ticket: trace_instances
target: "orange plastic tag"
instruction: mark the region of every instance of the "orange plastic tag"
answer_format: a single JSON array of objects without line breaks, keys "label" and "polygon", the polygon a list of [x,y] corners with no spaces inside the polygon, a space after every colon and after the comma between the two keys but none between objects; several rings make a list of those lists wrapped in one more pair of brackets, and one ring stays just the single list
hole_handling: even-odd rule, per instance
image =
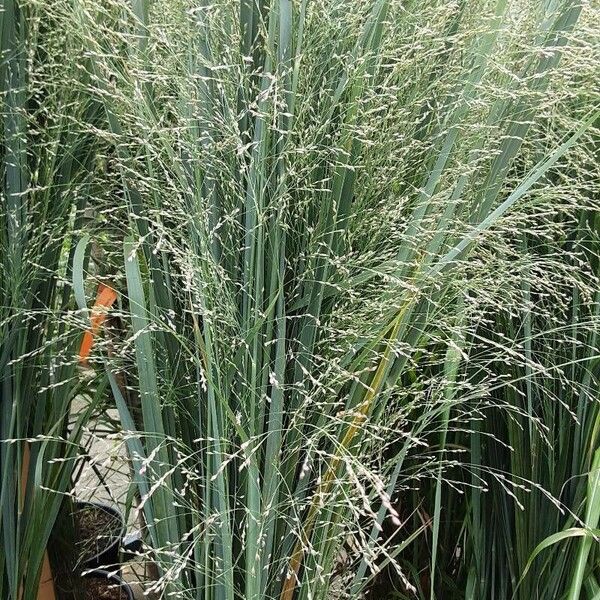
[{"label": "orange plastic tag", "polygon": [[94,343],[94,338],[98,333],[107,315],[108,311],[115,301],[117,297],[117,292],[112,288],[102,283],[99,283],[96,299],[90,315],[90,327],[84,334],[80,348],[79,355],[79,362],[85,365]]}]

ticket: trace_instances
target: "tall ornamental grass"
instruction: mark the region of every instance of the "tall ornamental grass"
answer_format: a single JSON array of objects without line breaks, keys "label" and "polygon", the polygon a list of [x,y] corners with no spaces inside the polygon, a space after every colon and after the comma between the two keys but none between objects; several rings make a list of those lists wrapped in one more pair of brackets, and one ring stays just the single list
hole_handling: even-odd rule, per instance
[{"label": "tall ornamental grass", "polygon": [[69,405],[78,392],[86,389],[77,378],[75,354],[82,320],[73,313],[70,259],[74,251],[73,234],[82,227],[85,206],[92,187],[96,141],[89,128],[100,114],[100,107],[86,91],[83,53],[53,1],[46,4],[5,0],[0,3],[0,102],[0,540],[0,598],[13,600],[36,598],[46,548],[66,493],[70,492],[80,436],[88,414],[84,410],[69,427]]},{"label": "tall ornamental grass", "polygon": [[[98,135],[108,143],[102,193],[92,200],[98,219],[79,243],[75,265],[75,291],[85,306],[83,261],[92,242],[103,245],[105,273],[120,293],[119,325],[96,355],[97,369],[106,369],[129,449],[146,529],[146,556],[158,566],[154,589],[167,597],[227,600],[357,597],[390,575],[400,597],[510,597],[514,590],[547,598],[546,588],[519,582],[537,545],[569,523],[522,511],[524,501],[566,503],[559,490],[530,465],[533,439],[544,456],[558,445],[549,418],[559,412],[564,428],[575,428],[584,416],[566,408],[574,402],[592,406],[590,370],[597,324],[593,239],[587,235],[597,206],[589,176],[598,106],[590,73],[569,68],[598,58],[587,50],[592,7],[574,2],[400,2],[395,0],[316,2],[88,2],[80,0],[70,12],[92,63],[89,89],[104,106],[105,123]],[[581,486],[566,508],[582,532],[583,525]],[[592,464],[583,460],[564,469],[584,479]],[[585,569],[590,552],[580,545],[577,570]],[[578,243],[591,244],[588,260]]]},{"label": "tall ornamental grass", "polygon": [[[304,600],[340,598],[597,598],[596,536],[599,517],[597,466],[598,194],[598,13],[592,3],[569,0],[335,0],[130,0],[4,0],[1,6],[3,106],[2,312],[2,491],[0,592],[17,599],[22,580],[28,586],[22,600],[34,599],[37,566],[71,475],[64,459],[74,457],[79,427],[66,427],[70,400],[77,392],[76,353],[98,283],[111,286],[120,295],[88,362],[118,410],[144,533],[143,557],[156,577],[150,586],[160,597],[196,600]],[[28,482],[36,500],[23,518],[18,494],[24,439],[30,439],[33,459]]]}]

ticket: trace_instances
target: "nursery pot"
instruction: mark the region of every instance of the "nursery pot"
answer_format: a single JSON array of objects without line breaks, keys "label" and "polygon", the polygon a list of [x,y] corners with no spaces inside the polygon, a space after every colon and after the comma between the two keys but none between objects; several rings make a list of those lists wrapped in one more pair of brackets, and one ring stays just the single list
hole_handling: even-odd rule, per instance
[{"label": "nursery pot", "polygon": [[122,578],[115,574],[101,569],[97,569],[87,572],[82,576],[85,580],[85,588],[84,596],[85,600],[96,600],[100,599],[105,600],[134,600],[134,595],[130,586]]},{"label": "nursery pot", "polygon": [[77,501],[74,506],[74,515],[77,526],[77,543],[82,554],[79,565],[85,569],[96,569],[103,566],[115,565],[119,563],[119,551],[126,529],[123,516],[116,508],[102,503]]}]

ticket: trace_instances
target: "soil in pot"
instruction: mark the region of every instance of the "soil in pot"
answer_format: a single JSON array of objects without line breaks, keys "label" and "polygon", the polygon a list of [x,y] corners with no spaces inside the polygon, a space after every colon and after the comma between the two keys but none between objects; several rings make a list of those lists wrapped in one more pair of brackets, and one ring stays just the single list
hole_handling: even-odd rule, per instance
[{"label": "soil in pot", "polygon": [[81,600],[129,600],[130,596],[126,593],[124,589],[118,586],[115,581],[101,576],[94,576],[90,575],[82,578],[83,594]]},{"label": "soil in pot", "polygon": [[111,545],[117,543],[122,534],[123,523],[120,517],[99,505],[82,503],[77,505],[73,514],[76,536],[76,550],[79,564],[85,564],[96,559],[104,554]]}]

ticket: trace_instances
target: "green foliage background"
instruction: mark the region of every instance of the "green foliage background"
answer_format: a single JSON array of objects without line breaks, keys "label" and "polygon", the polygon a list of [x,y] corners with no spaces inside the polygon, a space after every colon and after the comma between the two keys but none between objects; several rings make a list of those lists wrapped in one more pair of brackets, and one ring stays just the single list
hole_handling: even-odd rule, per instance
[{"label": "green foliage background", "polygon": [[[348,598],[591,599],[600,597],[597,568],[598,490],[598,228],[599,6],[592,0],[419,0],[217,0],[213,3],[185,0],[2,0],[0,7],[2,97],[0,331],[1,405],[0,596],[34,599],[42,553],[72,479],[82,426],[106,404],[116,405],[134,472],[131,482],[146,524],[145,551],[159,569],[154,590],[165,598],[232,600]],[[94,349],[92,383],[85,379],[75,356],[99,280],[120,292],[109,326]],[[71,402],[79,393],[90,407],[71,421]],[[25,439],[33,450],[30,469],[20,473]],[[28,503],[22,512],[21,478],[26,477]]]}]

